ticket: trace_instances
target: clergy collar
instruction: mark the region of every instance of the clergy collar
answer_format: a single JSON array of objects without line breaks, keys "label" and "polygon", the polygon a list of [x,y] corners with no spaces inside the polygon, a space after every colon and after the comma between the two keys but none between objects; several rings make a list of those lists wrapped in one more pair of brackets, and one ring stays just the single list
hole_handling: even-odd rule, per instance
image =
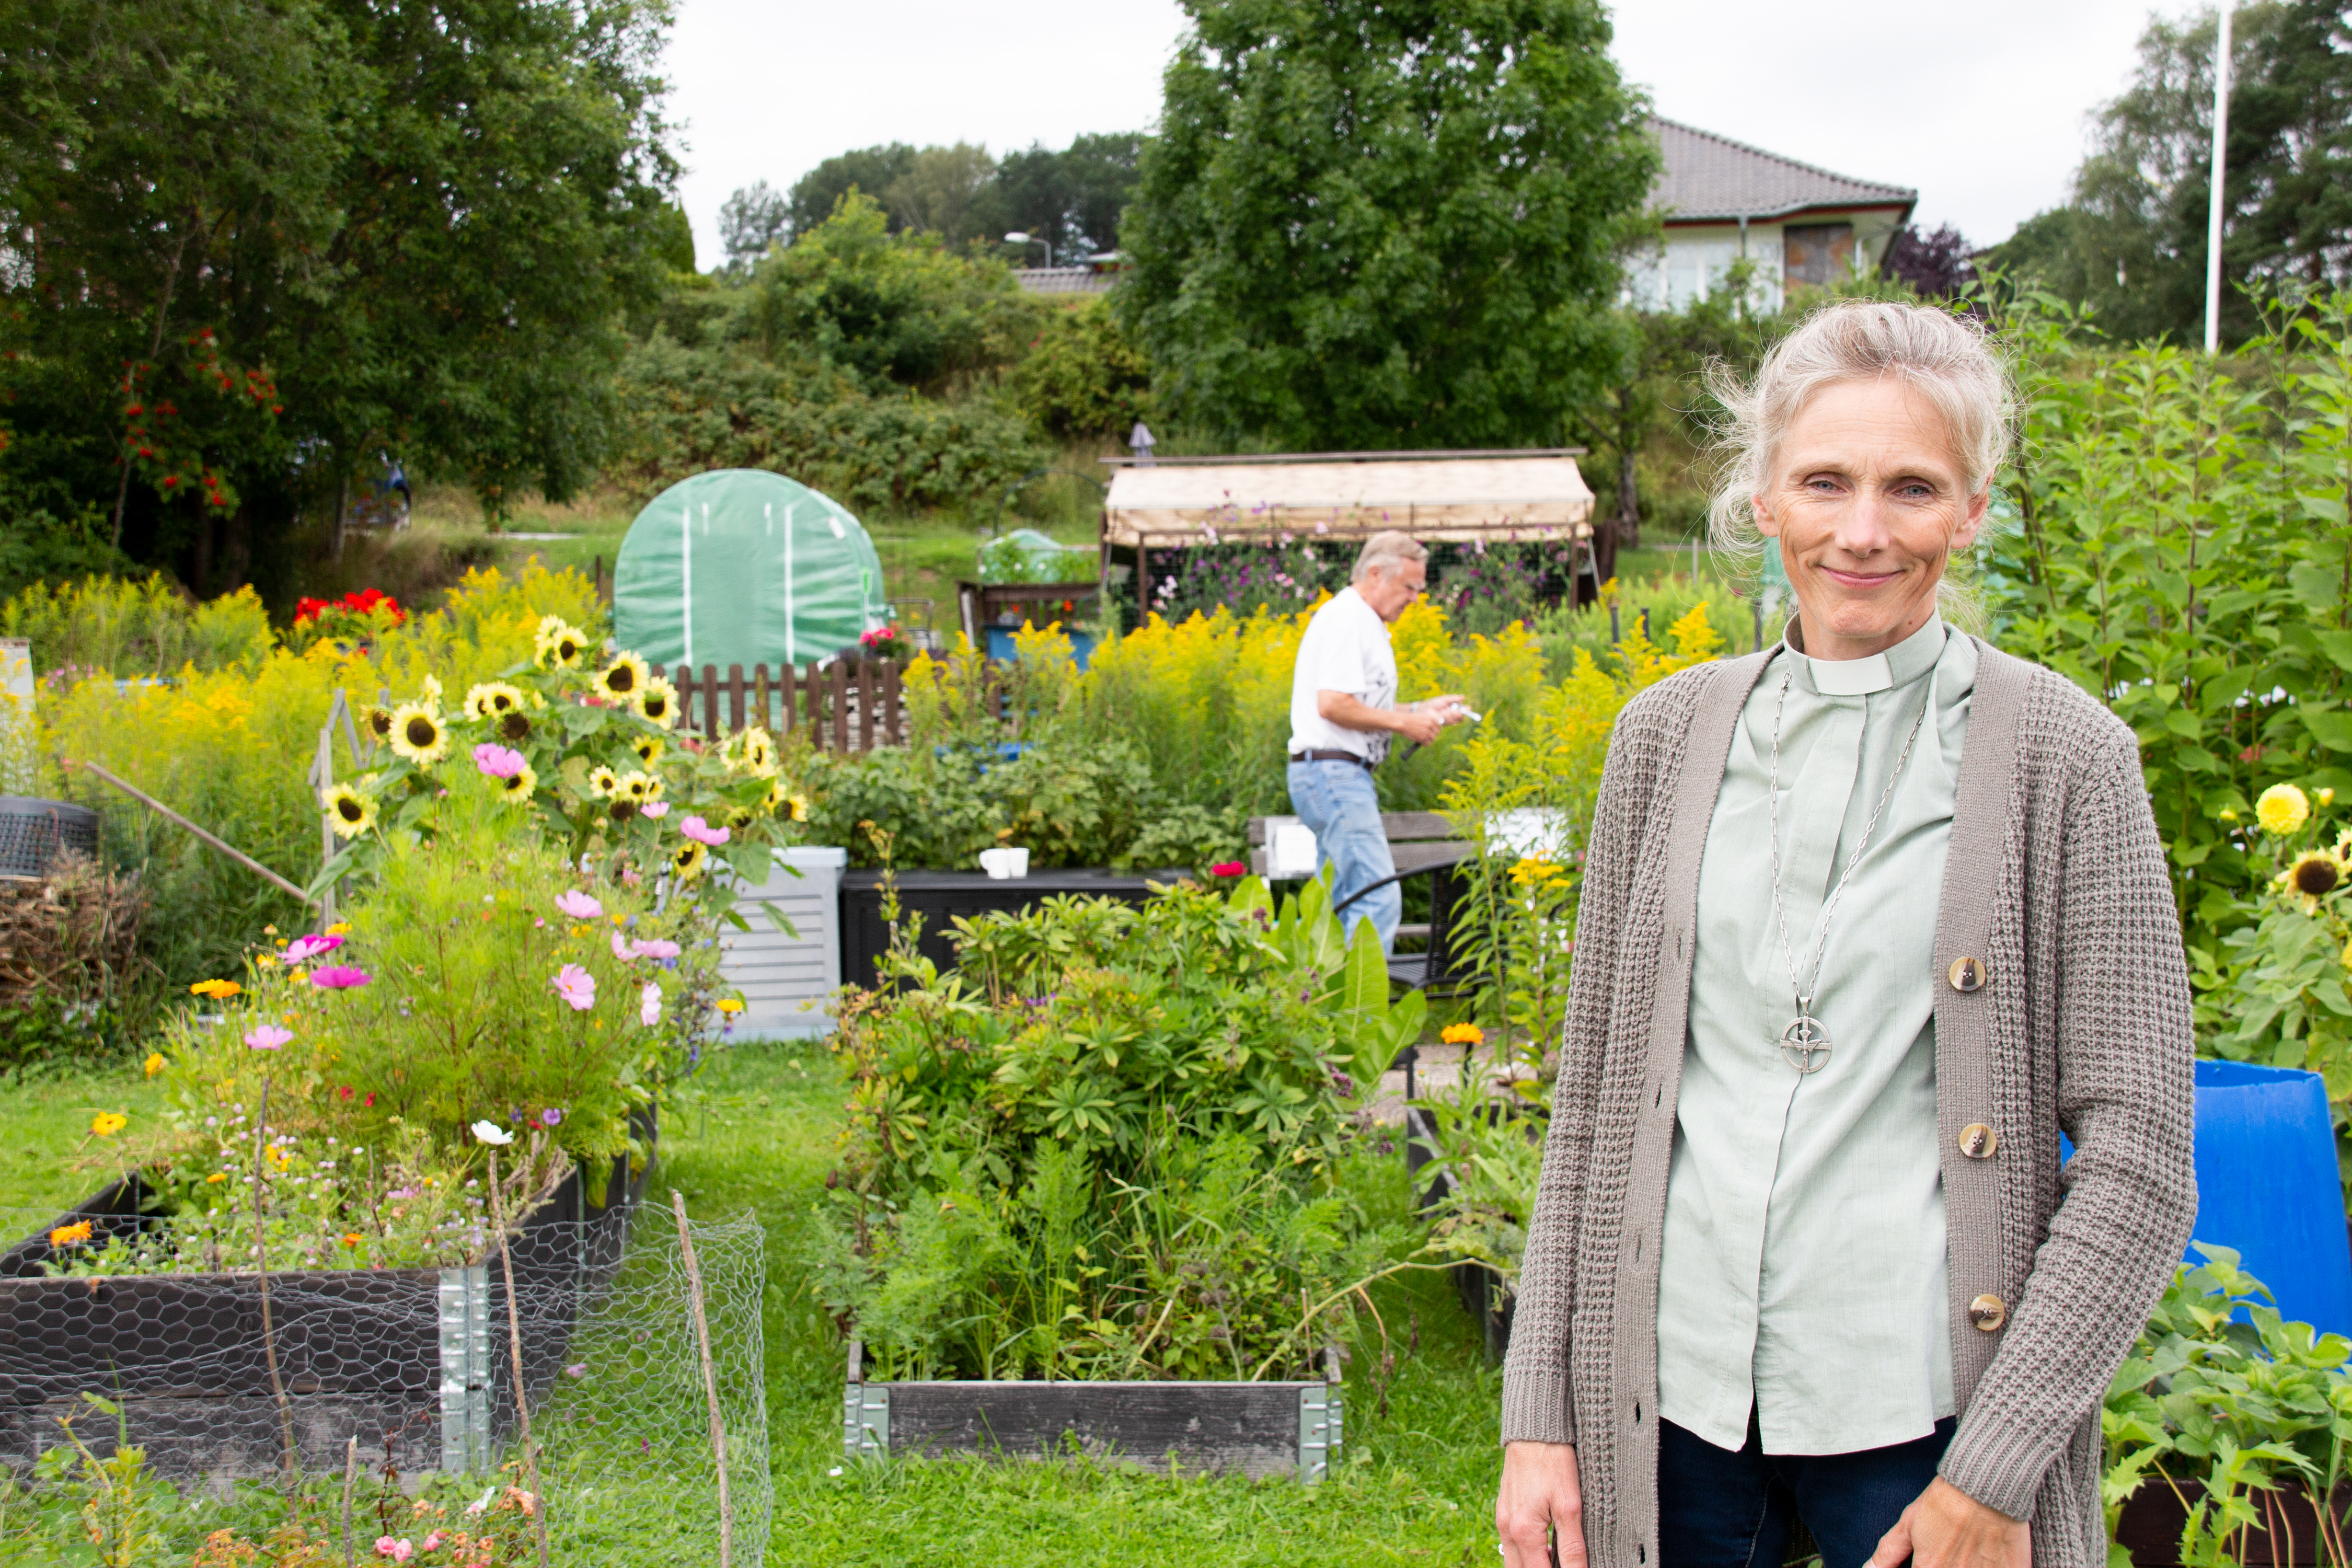
[{"label": "clergy collar", "polygon": [[1803,653],[1801,619],[1792,616],[1784,631],[1783,647],[1794,657],[1797,672],[1816,694],[1827,696],[1866,695],[1905,685],[1931,670],[1943,652],[1948,633],[1940,616],[1932,613],[1923,626],[1890,649],[1857,659],[1831,660],[1813,658]]}]

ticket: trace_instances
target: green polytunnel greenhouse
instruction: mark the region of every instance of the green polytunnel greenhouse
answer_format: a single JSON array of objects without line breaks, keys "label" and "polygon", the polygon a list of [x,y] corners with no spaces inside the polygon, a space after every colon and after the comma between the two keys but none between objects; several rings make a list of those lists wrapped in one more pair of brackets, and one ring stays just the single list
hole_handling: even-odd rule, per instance
[{"label": "green polytunnel greenhouse", "polygon": [[699,474],[672,486],[643,508],[624,539],[614,572],[614,615],[615,640],[657,665],[771,667],[809,663],[854,647],[864,632],[888,623],[880,562],[869,536],[854,515],[825,495],[775,472],[726,468]]}]

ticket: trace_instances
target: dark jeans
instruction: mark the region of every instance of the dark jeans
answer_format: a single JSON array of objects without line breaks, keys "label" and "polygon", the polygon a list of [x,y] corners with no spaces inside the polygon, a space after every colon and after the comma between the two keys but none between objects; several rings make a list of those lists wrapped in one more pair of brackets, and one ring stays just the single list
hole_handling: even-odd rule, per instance
[{"label": "dark jeans", "polygon": [[1767,1456],[1752,1413],[1747,1442],[1737,1453],[1718,1447],[1670,1423],[1659,1422],[1660,1568],[1780,1568],[1788,1555],[1793,1522],[1801,1518],[1822,1552],[1825,1568],[1862,1568],[1903,1512],[1928,1486],[1957,1424],[1951,1417],[1940,1420],[1931,1435],[1903,1444],[1851,1453],[1823,1456]]}]

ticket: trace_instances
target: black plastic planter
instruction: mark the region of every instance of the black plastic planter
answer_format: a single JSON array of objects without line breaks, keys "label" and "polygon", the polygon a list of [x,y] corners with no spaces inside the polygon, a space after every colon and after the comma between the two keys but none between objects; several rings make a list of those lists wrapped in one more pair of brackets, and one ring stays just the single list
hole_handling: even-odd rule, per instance
[{"label": "black plastic planter", "polygon": [[1237,1472],[1249,1477],[1291,1476],[1308,1485],[1326,1479],[1342,1440],[1342,1391],[1336,1352],[1326,1352],[1327,1379],[1309,1382],[1215,1382],[861,1381],[861,1347],[852,1342],[844,1400],[844,1451],[848,1459],[973,1454],[997,1458],[1049,1458],[1076,1452],[1097,1460],[1161,1469],[1172,1462],[1185,1470]]},{"label": "black plastic planter", "polygon": [[[953,918],[1025,909],[1054,896],[1106,897],[1139,904],[1149,900],[1152,882],[1165,885],[1188,873],[1177,869],[1125,875],[1094,868],[1036,871],[1024,878],[995,879],[981,872],[919,870],[898,872],[895,884],[903,917],[919,914],[922,917],[921,951],[944,971],[953,967],[958,957],[951,942]],[[866,987],[875,983],[877,963],[888,950],[890,929],[882,913],[884,872],[852,869],[842,876],[838,896],[842,980]]]},{"label": "black plastic planter", "polygon": [[[271,1271],[271,1346],[265,1346],[259,1277],[246,1274],[52,1278],[42,1274],[49,1228],[88,1219],[99,1237],[135,1233],[143,1190],[135,1177],[117,1184],[0,1257],[0,1465],[21,1468],[66,1439],[58,1419],[79,1415],[76,1433],[101,1455],[115,1446],[114,1420],[89,1413],[85,1392],[119,1403],[131,1438],[163,1473],[235,1479],[282,1472],[289,1436],[301,1468],[341,1470],[347,1440],[355,1436],[369,1461],[415,1470],[476,1471],[492,1467],[515,1422],[505,1279],[494,1247],[485,1260],[457,1268]],[[603,1207],[588,1204],[576,1169],[530,1211],[511,1242],[525,1388],[536,1405],[554,1384],[579,1315],[612,1282],[626,1248],[628,1216],[646,1181],[617,1160]],[[270,1378],[268,1348],[275,1346],[283,1406]]]}]

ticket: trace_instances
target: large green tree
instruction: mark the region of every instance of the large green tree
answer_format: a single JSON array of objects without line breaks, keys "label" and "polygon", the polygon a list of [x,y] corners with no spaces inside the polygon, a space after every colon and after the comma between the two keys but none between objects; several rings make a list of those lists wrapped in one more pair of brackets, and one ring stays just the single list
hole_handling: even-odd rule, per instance
[{"label": "large green tree", "polygon": [[[2207,9],[2181,21],[2155,16],[2142,37],[2134,80],[2097,117],[2094,149],[2076,173],[2073,200],[2029,219],[1993,256],[2006,271],[2029,276],[2072,303],[2090,307],[2100,329],[2119,339],[2201,341],[2207,266],[2216,13]],[[2283,283],[2337,287],[2352,279],[2352,26],[2336,0],[2257,0],[2236,8],[2224,185],[2223,340],[2239,342],[2259,331],[2254,291]]]},{"label": "large green tree", "polygon": [[1118,291],[1118,309],[1157,367],[1156,395],[1182,420],[1223,437],[1297,447],[1367,448],[1537,445],[1559,440],[1568,411],[1592,393],[1615,355],[1608,310],[1659,162],[1637,96],[1622,83],[1608,54],[1611,28],[1600,0],[1186,0],[1194,27],[1166,72],[1160,134],[1144,148],[1139,186],[1120,234],[1135,266]]},{"label": "large green tree", "polygon": [[202,589],[251,577],[287,590],[282,548],[299,510],[362,472],[379,450],[471,482],[495,509],[524,483],[562,496],[592,475],[602,457],[625,310],[651,304],[676,247],[675,175],[651,62],[667,15],[658,0],[445,0],[431,7],[355,0],[57,0],[0,9],[0,380],[11,449],[0,457],[0,495],[20,517],[101,518],[131,557],[174,566]]}]

